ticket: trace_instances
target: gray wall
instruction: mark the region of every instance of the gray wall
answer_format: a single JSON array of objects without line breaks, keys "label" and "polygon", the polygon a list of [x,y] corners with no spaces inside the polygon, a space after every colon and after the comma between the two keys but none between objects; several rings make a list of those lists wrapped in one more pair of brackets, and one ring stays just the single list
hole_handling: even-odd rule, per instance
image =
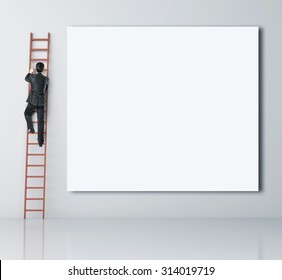
[{"label": "gray wall", "polygon": [[[25,152],[25,122],[23,116],[27,91],[27,85],[23,78],[28,69],[29,32],[34,32],[35,36],[46,36],[46,32],[51,32],[51,42],[49,118],[47,182],[47,218],[94,217],[176,218],[282,218],[282,175],[281,162],[282,156],[281,101],[282,84],[281,80],[282,52],[282,20],[281,16],[282,4],[281,0],[185,0],[138,0],[102,0],[98,1],[86,0],[40,1],[30,0],[0,1],[0,51],[1,103],[0,188],[0,217],[19,218],[23,216],[23,199]],[[66,29],[68,25],[204,25],[208,26],[225,25],[254,25],[260,27],[261,45],[261,70],[260,75],[261,105],[261,192],[257,193],[67,193],[66,188],[66,87],[67,80],[66,69]],[[89,140],[84,138],[82,130],[82,144],[89,145]]]}]

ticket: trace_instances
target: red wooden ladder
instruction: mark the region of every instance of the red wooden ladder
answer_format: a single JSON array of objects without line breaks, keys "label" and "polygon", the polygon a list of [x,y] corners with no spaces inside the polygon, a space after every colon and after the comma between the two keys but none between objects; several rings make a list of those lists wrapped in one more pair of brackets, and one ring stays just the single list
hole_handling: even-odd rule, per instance
[{"label": "red wooden ladder", "polygon": [[[24,209],[24,219],[28,218],[27,217],[27,213],[38,212],[42,214],[42,219],[46,218],[45,217],[45,199],[46,177],[46,162],[47,140],[47,125],[48,99],[48,95],[46,92],[46,102],[44,114],[45,114],[44,119],[45,124],[44,127],[44,142],[43,147],[37,149],[40,151],[31,151],[32,147],[37,147],[35,146],[39,144],[33,139],[33,140],[30,139],[36,137],[27,131],[26,134],[26,152],[25,175]],[[43,62],[45,66],[44,73],[48,78],[49,68],[49,60],[50,38],[50,32],[47,38],[34,38],[32,33],[30,33],[29,67],[29,71],[32,67],[34,70],[36,62]],[[41,183],[31,184],[31,181],[35,179],[42,182]],[[36,203],[33,201],[37,201],[36,207],[28,204]],[[32,171],[36,171],[36,175],[31,175]],[[28,94],[30,90],[30,83],[28,86]],[[32,122],[35,124],[38,124],[37,120]],[[43,46],[35,46],[40,44],[43,44]],[[35,136],[38,133],[33,133]],[[38,159],[42,160],[39,163]]]}]

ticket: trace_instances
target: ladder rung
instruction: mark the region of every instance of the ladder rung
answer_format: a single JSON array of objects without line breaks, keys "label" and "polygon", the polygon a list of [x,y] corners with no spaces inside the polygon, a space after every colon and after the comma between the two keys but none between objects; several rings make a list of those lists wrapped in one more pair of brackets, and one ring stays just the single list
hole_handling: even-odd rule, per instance
[{"label": "ladder rung", "polygon": [[44,154],[26,154],[29,156],[45,156],[45,152]]},{"label": "ladder rung", "polygon": [[[38,143],[28,143],[28,145],[38,145]],[[44,143],[43,144],[44,146]]]},{"label": "ladder rung", "polygon": [[34,212],[39,211],[43,211],[43,209],[25,209],[25,211],[33,211]]},{"label": "ladder rung", "polygon": [[43,198],[26,198],[26,200],[43,200]]},{"label": "ladder rung", "polygon": [[44,189],[44,187],[26,187],[26,189]]},{"label": "ladder rung", "polygon": [[31,176],[25,176],[28,178],[44,178],[44,176],[39,176],[35,175],[37,176],[33,175]]},{"label": "ladder rung", "polygon": [[33,38],[32,41],[48,41],[48,38]]},{"label": "ladder rung", "polygon": [[[38,134],[38,132],[33,132],[35,133],[29,132],[27,133],[30,134]],[[45,134],[45,132],[42,133]]]},{"label": "ladder rung", "polygon": [[48,51],[48,49],[46,48],[34,48],[30,50],[34,51]]},{"label": "ladder rung", "polygon": [[[36,113],[38,112],[34,111],[35,114],[38,114]],[[34,122],[38,122],[36,121],[31,121]],[[46,113],[45,109],[44,112],[45,113]],[[44,122],[45,124],[45,121]]]},{"label": "ladder rung", "polygon": [[45,58],[32,58],[31,61],[46,61],[49,59]]},{"label": "ladder rung", "polygon": [[28,167],[44,167],[44,164],[27,164]]},{"label": "ladder rung", "polygon": [[[32,123],[38,123],[38,121],[32,121]],[[44,112],[46,112],[45,110]],[[45,121],[44,122],[45,124]]]}]

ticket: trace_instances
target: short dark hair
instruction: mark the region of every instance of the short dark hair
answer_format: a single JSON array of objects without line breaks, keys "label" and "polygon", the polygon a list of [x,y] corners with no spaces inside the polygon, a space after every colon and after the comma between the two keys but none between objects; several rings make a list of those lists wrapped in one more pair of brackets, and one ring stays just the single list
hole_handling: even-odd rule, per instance
[{"label": "short dark hair", "polygon": [[36,68],[37,72],[41,73],[42,71],[43,73],[44,68],[44,64],[42,62],[38,62],[36,65]]}]

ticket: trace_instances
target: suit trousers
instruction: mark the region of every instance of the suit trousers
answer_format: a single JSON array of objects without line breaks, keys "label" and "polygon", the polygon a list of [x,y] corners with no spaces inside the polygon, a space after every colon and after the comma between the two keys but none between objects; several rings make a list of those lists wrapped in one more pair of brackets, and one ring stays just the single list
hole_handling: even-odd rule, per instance
[{"label": "suit trousers", "polygon": [[37,112],[38,130],[38,142],[39,144],[43,144],[44,142],[44,106],[38,106],[28,103],[24,113],[27,124],[28,129],[33,129],[32,116],[32,115],[36,110]]}]

